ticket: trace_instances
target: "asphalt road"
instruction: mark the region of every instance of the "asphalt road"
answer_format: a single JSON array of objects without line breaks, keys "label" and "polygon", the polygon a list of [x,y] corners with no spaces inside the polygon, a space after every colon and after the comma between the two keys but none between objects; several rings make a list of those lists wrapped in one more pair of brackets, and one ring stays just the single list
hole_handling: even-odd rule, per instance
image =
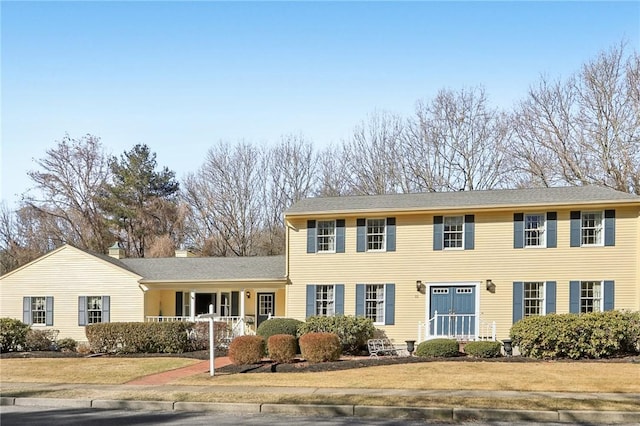
[{"label": "asphalt road", "polygon": [[[398,419],[375,419],[352,417],[310,417],[271,415],[262,414],[238,415],[222,413],[155,411],[157,412],[87,409],[61,409],[21,406],[2,406],[0,410],[0,425],[5,426],[27,425],[32,426],[61,426],[74,425],[109,426],[113,425],[124,426],[156,425],[169,426],[187,425],[192,426],[237,426],[241,425],[272,426],[286,425],[307,426],[339,426],[343,425],[364,426],[400,426],[437,425],[450,426],[452,423],[439,423]],[[525,426],[541,425],[540,423],[526,422],[498,422],[484,423],[474,422],[459,424],[476,426],[481,425],[504,426],[518,425]],[[545,426],[566,426],[566,423],[546,423]]]}]

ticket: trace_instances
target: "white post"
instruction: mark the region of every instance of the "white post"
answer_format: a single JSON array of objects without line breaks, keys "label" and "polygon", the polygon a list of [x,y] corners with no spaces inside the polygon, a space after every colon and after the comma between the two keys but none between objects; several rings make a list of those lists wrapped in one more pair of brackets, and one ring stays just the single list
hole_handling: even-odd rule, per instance
[{"label": "white post", "polygon": [[210,376],[213,377],[214,375],[214,359],[215,355],[214,354],[215,350],[214,339],[214,321],[213,316],[214,312],[214,308],[213,304],[209,304],[209,315],[210,313],[209,322],[209,335],[210,357]]},{"label": "white post", "polygon": [[241,290],[240,297],[240,323],[241,321],[240,332],[243,337],[246,333],[245,326],[246,326],[245,321],[245,305],[246,291],[244,288]]},{"label": "white post", "polygon": [[195,290],[190,290],[190,303],[189,308],[190,306],[190,312],[189,314],[191,322],[195,320],[196,313],[195,315],[196,309],[196,295]]}]

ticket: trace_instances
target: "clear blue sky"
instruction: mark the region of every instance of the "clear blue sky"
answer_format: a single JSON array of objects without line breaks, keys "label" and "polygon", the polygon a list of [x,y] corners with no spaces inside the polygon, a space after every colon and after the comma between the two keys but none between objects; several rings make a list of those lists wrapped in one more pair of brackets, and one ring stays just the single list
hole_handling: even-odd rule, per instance
[{"label": "clear blue sky", "polygon": [[100,137],[109,152],[117,156],[137,143],[145,143],[157,154],[158,164],[176,171],[178,179],[201,166],[207,149],[221,139],[233,142],[243,138],[258,143],[275,143],[283,133],[303,133],[319,147],[348,138],[354,126],[376,109],[410,115],[418,99],[431,99],[438,90],[484,86],[493,105],[508,108],[524,97],[529,86],[538,81],[541,74],[564,79],[602,51],[626,38],[631,48],[640,50],[640,2],[153,2],[1,2],[1,124],[2,130],[1,195],[11,206],[31,183],[25,173],[66,133],[75,138],[90,133]]}]

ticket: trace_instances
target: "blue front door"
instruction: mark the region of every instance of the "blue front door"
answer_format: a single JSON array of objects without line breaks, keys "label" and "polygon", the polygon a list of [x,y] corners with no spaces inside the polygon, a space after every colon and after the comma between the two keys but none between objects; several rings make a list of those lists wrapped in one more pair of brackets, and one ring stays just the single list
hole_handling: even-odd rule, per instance
[{"label": "blue front door", "polygon": [[430,319],[434,319],[437,311],[438,318],[430,322],[430,334],[441,336],[467,336],[475,334],[475,286],[432,286],[430,292]]}]

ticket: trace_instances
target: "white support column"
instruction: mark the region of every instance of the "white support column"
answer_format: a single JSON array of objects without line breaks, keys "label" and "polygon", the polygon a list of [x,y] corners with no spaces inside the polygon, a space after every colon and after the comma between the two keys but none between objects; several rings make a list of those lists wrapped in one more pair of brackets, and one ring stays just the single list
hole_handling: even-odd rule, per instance
[{"label": "white support column", "polygon": [[191,321],[195,321],[196,313],[195,315],[196,309],[196,294],[195,290],[190,290],[190,314],[190,319]]},{"label": "white support column", "polygon": [[241,335],[245,335],[245,303],[246,293],[244,288],[243,288],[240,293],[240,309],[241,327],[240,331]]}]

